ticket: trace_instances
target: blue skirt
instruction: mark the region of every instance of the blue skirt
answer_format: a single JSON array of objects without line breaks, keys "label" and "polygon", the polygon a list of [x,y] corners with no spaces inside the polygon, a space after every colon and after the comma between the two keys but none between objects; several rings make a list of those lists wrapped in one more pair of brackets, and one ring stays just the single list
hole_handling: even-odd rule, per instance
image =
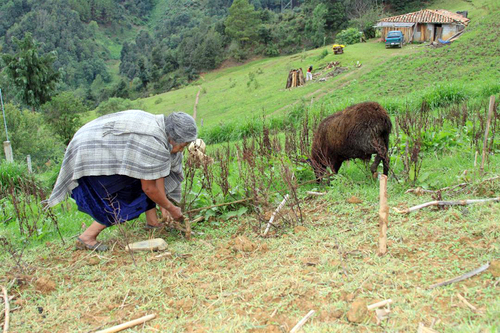
[{"label": "blue skirt", "polygon": [[75,200],[79,210],[89,215],[99,223],[105,225],[106,227],[137,218],[143,213],[148,210],[156,207],[156,204],[146,196],[142,189],[141,180],[122,175],[112,175],[110,176],[89,176],[78,179],[78,186],[72,192],[71,197]]}]

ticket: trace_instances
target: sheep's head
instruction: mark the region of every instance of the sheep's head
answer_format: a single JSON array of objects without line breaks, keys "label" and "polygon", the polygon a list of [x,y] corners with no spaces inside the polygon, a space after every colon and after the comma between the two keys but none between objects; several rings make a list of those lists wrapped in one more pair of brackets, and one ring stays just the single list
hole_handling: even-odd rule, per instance
[{"label": "sheep's head", "polygon": [[211,164],[215,161],[213,159],[205,154],[206,145],[203,140],[199,139],[197,139],[189,145],[188,150],[189,154],[188,158],[190,162],[198,166],[204,164]]}]

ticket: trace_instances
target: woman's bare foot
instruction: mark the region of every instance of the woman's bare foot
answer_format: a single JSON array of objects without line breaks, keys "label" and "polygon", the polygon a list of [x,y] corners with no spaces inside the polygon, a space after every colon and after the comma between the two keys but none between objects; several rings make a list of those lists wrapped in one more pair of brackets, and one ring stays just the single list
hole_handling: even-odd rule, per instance
[{"label": "woman's bare foot", "polygon": [[80,241],[88,245],[93,246],[97,244],[98,243],[96,239],[100,232],[106,228],[106,226],[99,223],[95,221],[93,221],[93,222],[79,237]]},{"label": "woman's bare foot", "polygon": [[145,212],[146,216],[146,223],[147,223],[146,227],[150,227],[157,228],[164,226],[163,223],[159,222],[158,219],[156,211],[156,207]]}]

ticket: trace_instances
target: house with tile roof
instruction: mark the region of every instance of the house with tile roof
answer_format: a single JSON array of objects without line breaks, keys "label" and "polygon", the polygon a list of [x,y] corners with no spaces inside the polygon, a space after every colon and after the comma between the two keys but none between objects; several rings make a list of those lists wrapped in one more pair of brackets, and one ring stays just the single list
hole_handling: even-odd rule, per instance
[{"label": "house with tile roof", "polygon": [[420,11],[386,18],[379,20],[376,27],[382,29],[382,39],[384,39],[388,31],[397,30],[402,31],[405,37],[405,43],[414,42],[425,42],[441,40],[447,40],[459,33],[467,26],[470,20],[466,17],[468,13],[464,12],[456,13],[441,9],[439,10],[425,9]]}]

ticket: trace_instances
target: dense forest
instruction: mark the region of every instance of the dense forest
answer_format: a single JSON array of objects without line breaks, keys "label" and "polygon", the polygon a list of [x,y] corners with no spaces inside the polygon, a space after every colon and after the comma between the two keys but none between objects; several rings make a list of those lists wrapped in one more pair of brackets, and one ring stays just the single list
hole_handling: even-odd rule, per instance
[{"label": "dense forest", "polygon": [[[56,91],[79,90],[78,95],[93,107],[110,97],[135,98],[176,88],[196,78],[201,72],[217,68],[226,59],[231,58],[242,61],[256,55],[273,56],[291,53],[320,46],[333,41],[337,33],[351,26],[362,32],[373,38],[372,24],[383,15],[417,8],[422,1],[386,0],[340,0],[336,1],[318,0],[234,0],[114,0],[95,0],[89,1],[67,0],[1,0],[0,5],[0,47],[3,54],[15,54],[20,47],[16,42],[21,40],[30,32],[39,55],[50,53],[54,54],[53,69],[59,72]],[[9,79],[4,70],[0,82],[3,88],[8,86]],[[119,73],[114,73],[111,67],[112,60],[119,61]],[[19,94],[4,88],[4,92],[14,99]],[[9,67],[4,58],[1,68]]]}]

